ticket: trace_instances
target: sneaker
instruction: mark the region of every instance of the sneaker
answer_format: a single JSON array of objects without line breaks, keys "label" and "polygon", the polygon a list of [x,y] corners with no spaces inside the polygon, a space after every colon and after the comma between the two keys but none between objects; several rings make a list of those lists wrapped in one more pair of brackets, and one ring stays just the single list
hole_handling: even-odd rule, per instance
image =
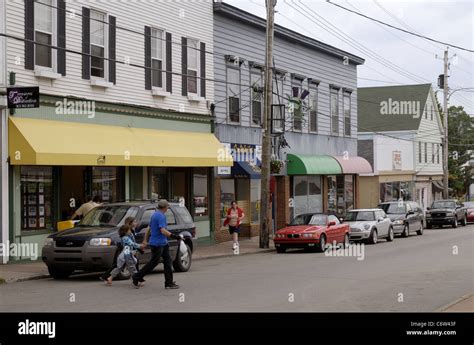
[{"label": "sneaker", "polygon": [[237,246],[236,242],[235,244],[234,242],[232,248],[234,250],[236,250]]},{"label": "sneaker", "polygon": [[165,285],[165,289],[177,289],[179,288],[179,284],[178,286],[175,282],[170,283],[172,284]]}]

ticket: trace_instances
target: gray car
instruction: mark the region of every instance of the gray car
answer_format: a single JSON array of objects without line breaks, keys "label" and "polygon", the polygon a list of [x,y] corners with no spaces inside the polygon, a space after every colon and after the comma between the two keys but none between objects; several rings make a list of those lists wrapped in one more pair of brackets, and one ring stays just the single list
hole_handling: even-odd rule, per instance
[{"label": "gray car", "polygon": [[424,218],[422,209],[416,202],[410,201],[395,201],[391,202],[387,202],[379,204],[378,207],[384,211],[392,221],[393,230],[395,235],[400,235],[403,237],[408,237],[412,233],[416,232],[419,236],[423,234],[423,228]]},{"label": "gray car", "polygon": [[394,234],[391,220],[387,216],[383,210],[379,209],[360,209],[349,211],[344,219],[344,223],[349,223],[350,227],[350,240],[361,240],[372,244],[376,244],[379,238],[384,238],[388,241],[393,241],[394,237]]},{"label": "gray car", "polygon": [[[126,203],[114,203],[96,207],[88,213],[74,228],[52,234],[45,241],[42,252],[42,260],[47,265],[50,275],[56,279],[66,278],[75,271],[90,272],[106,271],[112,264],[120,239],[118,235],[118,230],[127,217],[135,217],[139,226],[135,229],[137,243],[142,243],[152,215],[156,210],[156,204],[148,202],[128,202]],[[177,257],[178,248],[176,239],[169,241],[171,258],[176,258],[172,265],[176,271],[187,271],[191,268],[192,253],[195,248],[197,240],[195,234],[196,229],[193,220],[186,207],[182,206],[177,203],[170,203],[170,207],[166,214],[169,231],[182,236],[188,250]],[[151,250],[147,247],[143,254],[139,254],[138,258],[141,264],[148,262],[151,258]],[[129,277],[128,271],[123,271],[119,278],[125,279]]]}]

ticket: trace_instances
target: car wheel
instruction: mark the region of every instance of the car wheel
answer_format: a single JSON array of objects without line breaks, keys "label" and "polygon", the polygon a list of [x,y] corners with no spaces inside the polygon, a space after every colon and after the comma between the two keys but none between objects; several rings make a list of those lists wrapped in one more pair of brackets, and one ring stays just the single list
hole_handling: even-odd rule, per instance
[{"label": "car wheel", "polygon": [[74,270],[72,269],[68,269],[60,268],[53,266],[48,266],[48,271],[51,277],[55,279],[66,279],[71,275]]},{"label": "car wheel", "polygon": [[326,239],[325,235],[321,235],[319,241],[319,242],[316,248],[318,252],[324,252],[326,249]]},{"label": "car wheel", "polygon": [[467,219],[466,214],[461,222],[461,225],[464,226],[468,225],[467,224]]},{"label": "car wheel", "polygon": [[407,223],[404,227],[404,229],[402,233],[402,237],[409,237],[409,233],[410,233],[408,224]]},{"label": "car wheel", "polygon": [[173,266],[176,272],[186,272],[190,269],[192,261],[192,253],[189,245],[187,243],[186,245],[187,249],[187,253],[180,253],[180,257],[176,260],[173,262]]},{"label": "car wheel", "polygon": [[369,238],[368,242],[371,244],[376,244],[378,240],[378,236],[377,231],[376,229],[373,229]]},{"label": "car wheel", "polygon": [[389,230],[387,238],[388,243],[389,242],[393,241],[394,237],[394,234],[393,227],[390,227]]},{"label": "car wheel", "polygon": [[286,248],[282,247],[277,247],[276,249],[277,253],[284,253],[286,252]]},{"label": "car wheel", "polygon": [[452,228],[457,228],[458,226],[458,221],[456,217],[455,216],[454,221],[452,225]]},{"label": "car wheel", "polygon": [[417,235],[423,235],[423,223],[422,225],[421,223],[420,228],[417,232]]},{"label": "car wheel", "polygon": [[343,248],[349,248],[350,244],[349,235],[347,234],[345,234],[343,245]]}]

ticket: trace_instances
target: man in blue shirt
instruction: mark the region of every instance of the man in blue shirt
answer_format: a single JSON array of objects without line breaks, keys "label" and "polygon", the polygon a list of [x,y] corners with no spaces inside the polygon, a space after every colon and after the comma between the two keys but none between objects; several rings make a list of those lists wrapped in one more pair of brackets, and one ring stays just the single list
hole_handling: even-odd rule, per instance
[{"label": "man in blue shirt", "polygon": [[158,202],[158,210],[152,216],[150,220],[150,236],[148,242],[151,249],[152,256],[150,261],[140,270],[132,276],[132,283],[135,288],[139,288],[139,282],[143,280],[143,277],[151,272],[158,264],[161,257],[163,257],[165,280],[165,289],[177,289],[180,287],[173,281],[172,262],[170,254],[168,240],[167,238],[180,239],[178,235],[173,234],[166,229],[167,223],[165,214],[170,206],[167,201],[163,199]]}]

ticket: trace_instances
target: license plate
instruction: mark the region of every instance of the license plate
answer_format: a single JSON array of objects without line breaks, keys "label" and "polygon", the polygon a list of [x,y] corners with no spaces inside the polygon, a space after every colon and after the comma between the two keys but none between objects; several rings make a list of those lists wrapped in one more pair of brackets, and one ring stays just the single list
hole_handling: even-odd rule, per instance
[{"label": "license plate", "polygon": [[311,243],[307,245],[310,246],[310,247],[316,245],[314,243]]}]

